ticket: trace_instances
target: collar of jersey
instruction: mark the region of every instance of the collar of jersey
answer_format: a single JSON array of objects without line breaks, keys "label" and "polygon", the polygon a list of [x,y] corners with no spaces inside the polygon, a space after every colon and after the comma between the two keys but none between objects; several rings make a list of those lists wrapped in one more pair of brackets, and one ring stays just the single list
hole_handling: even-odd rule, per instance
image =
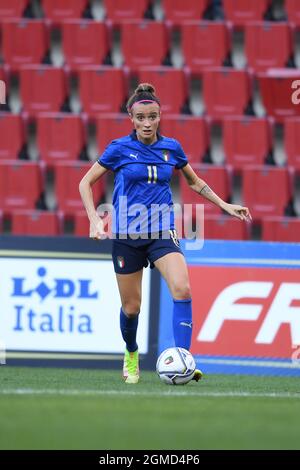
[{"label": "collar of jersey", "polygon": [[131,139],[139,142],[140,144],[145,145],[148,147],[155,145],[158,141],[162,140],[163,138],[159,132],[157,132],[157,142],[156,140],[153,144],[147,145],[149,144],[144,144],[137,139],[136,130],[133,130],[131,134],[130,135]]}]

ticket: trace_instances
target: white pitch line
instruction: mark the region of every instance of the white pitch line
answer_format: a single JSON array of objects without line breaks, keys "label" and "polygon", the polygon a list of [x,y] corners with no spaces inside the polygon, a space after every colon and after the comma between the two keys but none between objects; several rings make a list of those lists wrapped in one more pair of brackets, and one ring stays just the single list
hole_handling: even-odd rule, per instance
[{"label": "white pitch line", "polygon": [[0,395],[41,395],[84,396],[108,396],[112,395],[125,396],[163,397],[212,397],[241,397],[272,398],[295,398],[300,399],[300,393],[278,392],[271,392],[267,393],[261,392],[238,392],[234,391],[222,392],[212,392],[200,391],[196,392],[192,391],[176,390],[173,389],[164,391],[144,391],[136,389],[120,390],[86,390],[48,389],[50,390],[42,389],[37,389],[22,388],[18,389],[4,389],[0,390]]}]

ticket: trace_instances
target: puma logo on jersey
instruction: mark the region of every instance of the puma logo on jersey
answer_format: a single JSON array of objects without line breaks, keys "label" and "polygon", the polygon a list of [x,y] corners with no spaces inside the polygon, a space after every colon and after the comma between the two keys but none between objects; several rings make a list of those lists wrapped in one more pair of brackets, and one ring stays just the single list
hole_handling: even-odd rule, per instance
[{"label": "puma logo on jersey", "polygon": [[185,322],[180,322],[180,325],[183,326],[189,326],[187,327],[192,328],[192,322],[189,323]]},{"label": "puma logo on jersey", "polygon": [[130,156],[131,157],[137,159],[138,157],[138,155],[135,155],[131,153]]}]

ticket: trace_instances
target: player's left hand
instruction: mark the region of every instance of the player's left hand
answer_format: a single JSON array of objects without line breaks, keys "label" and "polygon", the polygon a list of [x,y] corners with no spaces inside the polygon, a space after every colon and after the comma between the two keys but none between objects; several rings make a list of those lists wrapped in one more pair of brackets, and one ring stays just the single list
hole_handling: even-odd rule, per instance
[{"label": "player's left hand", "polygon": [[223,208],[227,213],[244,221],[251,221],[252,217],[248,208],[240,205],[226,203],[224,207]]}]

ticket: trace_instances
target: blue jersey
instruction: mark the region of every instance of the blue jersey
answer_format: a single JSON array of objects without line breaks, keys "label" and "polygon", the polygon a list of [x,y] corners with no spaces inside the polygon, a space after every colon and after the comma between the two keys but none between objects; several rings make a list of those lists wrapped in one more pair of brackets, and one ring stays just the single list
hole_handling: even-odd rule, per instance
[{"label": "blue jersey", "polygon": [[114,213],[113,224],[113,233],[120,234],[131,234],[159,232],[175,228],[172,195],[170,187],[170,182],[173,170],[182,168],[189,162],[179,142],[174,139],[158,135],[158,140],[150,145],[144,144],[137,139],[135,130],[132,134],[112,141],[107,147],[98,161],[102,166],[113,171],[115,176],[113,198]]}]

